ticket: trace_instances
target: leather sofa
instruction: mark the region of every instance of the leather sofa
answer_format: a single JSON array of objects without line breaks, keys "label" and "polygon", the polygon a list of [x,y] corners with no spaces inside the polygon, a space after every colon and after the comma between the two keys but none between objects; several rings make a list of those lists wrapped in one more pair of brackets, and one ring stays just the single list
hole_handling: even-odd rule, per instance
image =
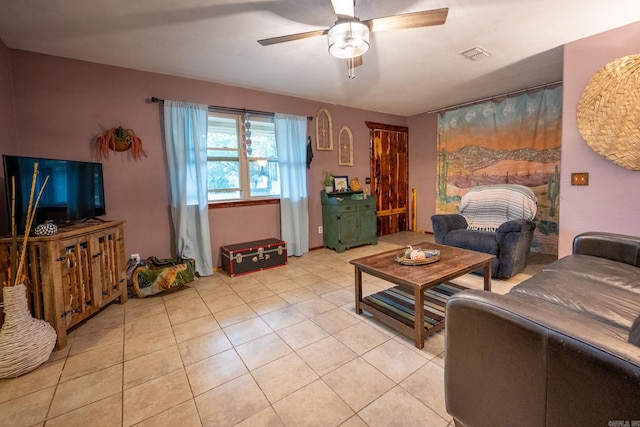
[{"label": "leather sofa", "polygon": [[464,290],[451,297],[446,306],[445,391],[447,412],[453,416],[456,426],[583,426],[640,425],[640,238],[610,233],[583,233],[573,240],[573,253],[551,264],[540,273],[514,287],[508,294],[501,295],[479,290]]}]

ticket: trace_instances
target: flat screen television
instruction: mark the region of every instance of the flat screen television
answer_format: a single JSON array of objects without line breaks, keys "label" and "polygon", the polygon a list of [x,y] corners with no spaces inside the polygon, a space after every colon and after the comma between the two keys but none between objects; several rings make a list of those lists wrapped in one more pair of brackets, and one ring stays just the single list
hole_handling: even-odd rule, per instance
[{"label": "flat screen television", "polygon": [[50,177],[40,199],[33,222],[32,228],[46,220],[53,221],[57,226],[98,217],[106,214],[102,167],[102,163],[3,155],[4,172],[9,215],[11,216],[12,196],[12,177],[15,177],[15,218],[19,234],[24,232],[32,180],[34,163],[38,163],[39,172],[34,200],[46,177]]}]

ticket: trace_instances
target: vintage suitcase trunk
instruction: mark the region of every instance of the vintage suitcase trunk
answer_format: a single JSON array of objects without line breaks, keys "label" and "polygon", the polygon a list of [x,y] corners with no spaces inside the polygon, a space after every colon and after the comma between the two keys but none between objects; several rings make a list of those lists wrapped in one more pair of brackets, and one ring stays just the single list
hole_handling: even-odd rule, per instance
[{"label": "vintage suitcase trunk", "polygon": [[287,264],[287,251],[285,241],[273,238],[231,245],[221,246],[221,253],[223,268],[230,277],[250,273],[280,266]]}]

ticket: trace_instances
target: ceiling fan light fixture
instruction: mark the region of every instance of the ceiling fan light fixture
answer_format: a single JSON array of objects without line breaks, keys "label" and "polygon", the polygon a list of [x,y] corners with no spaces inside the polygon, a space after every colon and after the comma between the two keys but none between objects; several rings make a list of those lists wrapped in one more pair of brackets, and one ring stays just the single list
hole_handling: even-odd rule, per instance
[{"label": "ceiling fan light fixture", "polygon": [[359,21],[355,20],[356,21],[338,22],[328,30],[328,38],[329,52],[332,56],[343,59],[354,58],[362,55],[367,52],[370,46],[369,41],[369,27]]}]

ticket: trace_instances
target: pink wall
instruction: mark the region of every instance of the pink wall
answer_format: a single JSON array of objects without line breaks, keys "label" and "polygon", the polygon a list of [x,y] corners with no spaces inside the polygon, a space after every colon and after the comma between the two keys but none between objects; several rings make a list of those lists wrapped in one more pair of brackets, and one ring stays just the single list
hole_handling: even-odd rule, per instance
[{"label": "pink wall", "polygon": [[[2,41],[0,41],[0,136],[0,154],[13,154],[16,149],[16,138],[15,117],[13,105],[13,100],[12,77],[10,59],[10,51]],[[3,167],[0,173],[0,213],[0,235],[4,235],[10,233],[9,220],[9,213],[5,202],[6,198],[5,191],[4,172]]]},{"label": "pink wall", "polygon": [[[0,41],[0,134],[3,136],[0,139],[0,153],[6,154],[14,151],[16,140],[15,117],[13,103],[12,74],[10,60],[10,51],[2,41]],[[1,176],[4,171],[0,171]]]},{"label": "pink wall", "polygon": [[[321,176],[326,167],[337,175],[358,176],[362,185],[369,174],[368,130],[364,122],[371,121],[409,127],[410,188],[416,188],[418,197],[418,230],[432,231],[430,217],[435,212],[435,182],[437,115],[422,114],[407,118],[205,82],[113,67],[8,49],[0,40],[0,147],[2,154],[8,153],[80,160],[96,160],[90,139],[104,128],[119,125],[132,128],[142,139],[149,157],[137,163],[119,153],[103,161],[108,214],[105,218],[126,219],[126,252],[169,257],[173,253],[166,168],[161,128],[161,105],[145,102],[150,96],[208,104],[313,116],[320,107],[327,107],[333,117],[334,139],[342,125],[349,125],[354,137],[354,167],[337,167],[337,151],[314,151],[315,156],[308,174],[309,202],[310,248],[322,246],[322,236],[316,232],[322,222],[318,192],[322,190]],[[567,44],[564,49],[564,87],[560,235],[559,256],[570,254],[572,237],[583,231],[600,230],[640,235],[639,202],[633,191],[640,183],[640,174],[617,166],[593,152],[580,137],[575,121],[577,102],[590,77],[607,63],[619,57],[637,52],[640,47],[640,23]],[[210,210],[214,264],[219,265],[219,246],[249,240],[280,236],[278,204],[265,206],[217,209]],[[590,185],[586,188],[569,186],[570,172],[590,172]],[[315,144],[314,122],[309,122],[309,132]],[[6,214],[0,212],[0,226],[6,226]],[[4,196],[0,196],[0,208],[6,209]]]},{"label": "pink wall", "polygon": [[[563,131],[562,140],[562,169],[560,199],[560,217],[559,256],[563,256],[571,253],[572,240],[577,234],[587,231],[603,231],[636,235],[640,235],[640,198],[637,190],[640,186],[640,173],[620,167],[594,152],[583,140],[578,130],[576,120],[577,106],[581,95],[593,75],[606,64],[618,58],[631,54],[637,54],[640,49],[640,22],[568,44],[564,47]],[[589,172],[589,187],[570,186],[570,176],[571,172]]]},{"label": "pink wall", "polygon": [[[206,104],[312,116],[322,107],[326,107],[333,116],[334,139],[342,125],[349,125],[354,137],[354,166],[337,168],[337,151],[314,151],[315,156],[308,174],[309,202],[310,248],[322,246],[322,236],[316,232],[322,223],[319,193],[323,187],[321,180],[324,169],[329,168],[335,175],[359,176],[362,184],[369,171],[368,130],[364,122],[369,121],[405,126],[407,120],[403,117],[319,103],[312,101],[199,81],[96,64],[10,49],[10,64],[13,71],[14,103],[19,154],[78,160],[95,160],[92,138],[103,129],[119,125],[133,129],[142,140],[148,158],[135,162],[125,154],[115,154],[103,162],[107,211],[106,219],[125,219],[126,253],[140,253],[142,257],[153,255],[163,257],[173,255],[169,209],[169,194],[161,126],[162,105],[145,102],[150,96]],[[214,264],[220,265],[219,246],[267,237],[280,237],[279,205],[268,206],[215,209],[209,210]],[[309,123],[309,132],[315,144],[314,121]]]},{"label": "pink wall", "polygon": [[410,191],[416,188],[417,206],[417,230],[432,232],[432,225],[430,217],[435,213],[436,187],[437,141],[437,114],[424,114],[408,117],[409,137],[409,185]]}]

